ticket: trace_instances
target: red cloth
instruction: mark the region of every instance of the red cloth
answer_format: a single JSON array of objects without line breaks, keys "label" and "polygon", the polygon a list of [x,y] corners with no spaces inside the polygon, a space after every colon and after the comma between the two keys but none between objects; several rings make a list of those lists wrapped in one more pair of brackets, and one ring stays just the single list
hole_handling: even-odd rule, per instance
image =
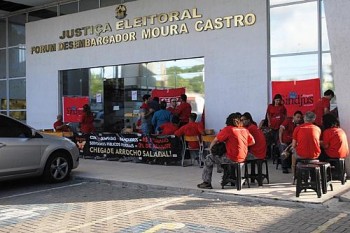
[{"label": "red cloth", "polygon": [[80,126],[80,131],[83,133],[90,133],[95,131],[93,124],[94,118],[92,114],[91,115],[87,115],[84,111],[81,117]]},{"label": "red cloth", "polygon": [[162,133],[160,134],[163,135],[174,135],[176,130],[178,130],[178,126],[177,126],[170,122],[169,122],[162,124],[160,127]]},{"label": "red cloth", "polygon": [[318,158],[321,151],[320,146],[320,141],[321,129],[317,126],[311,123],[305,123],[296,127],[293,133],[293,138],[297,143],[296,148],[297,156],[298,154],[301,158],[308,159],[313,159]]},{"label": "red cloth", "polygon": [[323,143],[329,147],[324,149],[328,157],[333,158],[345,158],[348,154],[349,153],[348,146],[347,137],[344,131],[340,128],[327,128],[323,133]]},{"label": "red cloth", "polygon": [[287,117],[289,118],[285,119],[281,125],[281,128],[283,125],[284,129],[284,130],[282,134],[282,142],[288,144],[290,144],[292,142],[293,136],[293,132],[297,125],[293,122],[293,117]]},{"label": "red cloth", "polygon": [[249,147],[249,152],[253,154],[256,158],[260,159],[264,159],[266,156],[266,148],[267,150],[266,140],[264,135],[262,131],[254,124],[250,124],[247,128],[250,133],[253,137],[255,141],[255,144]]},{"label": "red cloth", "polygon": [[273,129],[277,130],[285,119],[287,115],[287,111],[284,105],[280,105],[276,106],[272,104],[269,104],[267,110],[267,114],[269,115],[270,119],[270,128]]},{"label": "red cloth", "polygon": [[173,114],[175,114],[175,108],[171,107],[169,107],[165,110],[167,110]]},{"label": "red cloth", "polygon": [[149,109],[149,105],[146,103],[144,101],[140,107],[140,109],[147,109],[148,110]]},{"label": "red cloth", "polygon": [[175,114],[177,114],[179,116],[180,122],[185,123],[189,122],[189,117],[191,113],[192,109],[191,105],[190,104],[186,102],[182,102],[175,110]]},{"label": "red cloth", "polygon": [[56,121],[53,126],[55,130],[55,131],[60,132],[69,132],[70,130],[68,126],[64,126],[63,128],[59,129],[56,128],[59,126],[61,126],[65,124],[61,121]]},{"label": "red cloth", "polygon": [[254,139],[247,129],[240,127],[227,126],[221,130],[218,134],[216,138],[221,142],[226,142],[226,149],[227,157],[231,160],[235,162],[243,162],[246,160],[248,149],[248,145],[249,145],[254,143]]},{"label": "red cloth", "polygon": [[317,103],[316,101],[314,112],[316,114],[316,118],[314,123],[319,126],[322,126],[322,117],[324,114],[324,109],[327,108],[330,110],[330,100],[328,98],[324,97],[322,97]]},{"label": "red cloth", "polygon": [[[183,135],[190,136],[201,136],[199,135],[203,134],[204,130],[201,124],[200,124],[196,122],[190,122],[185,125],[181,127],[176,131],[175,130],[175,135],[179,137]],[[189,142],[189,147],[193,149],[195,149],[199,148],[199,143],[197,142]]]}]

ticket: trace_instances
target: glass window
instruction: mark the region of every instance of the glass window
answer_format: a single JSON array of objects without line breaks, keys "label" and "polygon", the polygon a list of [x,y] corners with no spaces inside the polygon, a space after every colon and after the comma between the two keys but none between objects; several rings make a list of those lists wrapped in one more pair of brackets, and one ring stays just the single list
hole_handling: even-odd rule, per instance
[{"label": "glass window", "polygon": [[271,6],[274,5],[284,4],[289,3],[291,3],[304,2],[309,0],[270,0],[270,4]]},{"label": "glass window", "polygon": [[79,1],[79,10],[80,12],[83,11],[99,8],[99,0],[85,0],[83,1]]},{"label": "glass window", "polygon": [[23,122],[24,124],[26,120],[26,112],[24,111],[10,111],[9,113],[9,117],[10,116],[18,120]]},{"label": "glass window", "polygon": [[105,7],[120,4],[115,0],[100,0],[101,7]]},{"label": "glass window", "polygon": [[271,81],[281,81],[302,80],[316,78],[318,78],[318,56],[315,52],[315,54],[307,55],[288,56],[278,57],[271,57]]},{"label": "glass window", "polygon": [[57,15],[57,6],[53,7],[52,7],[35,11],[31,12],[29,12],[29,22],[35,21],[43,19],[47,19],[49,18],[56,17]]},{"label": "glass window", "polygon": [[334,90],[335,89],[334,86],[333,71],[332,67],[331,54],[329,53],[323,53],[322,56],[322,93],[327,90],[330,89]]},{"label": "glass window", "polygon": [[76,13],[78,12],[78,2],[71,2],[73,3],[64,4],[60,5],[60,15],[64,15]]},{"label": "glass window", "polygon": [[13,16],[8,18],[9,23],[8,27],[9,39],[9,46],[16,46],[20,44],[25,44],[25,31],[26,15],[24,14],[19,15]]},{"label": "glass window", "polygon": [[0,48],[2,48],[6,47],[6,21],[2,19],[0,19],[0,33],[1,31],[0,36]]},{"label": "glass window", "polygon": [[30,137],[31,133],[31,132],[30,128],[12,119],[2,116],[0,116],[0,123],[1,133],[0,137]]},{"label": "glass window", "polygon": [[307,3],[297,4],[288,6],[271,8],[271,54],[273,55],[277,54],[294,53],[317,51],[318,49],[318,39],[317,14],[317,2],[309,2]]},{"label": "glass window", "polygon": [[25,110],[26,108],[26,79],[24,78],[22,79],[16,79],[10,80],[9,85],[9,99],[10,97],[9,104],[9,109],[14,110]]},{"label": "glass window", "polygon": [[5,79],[6,77],[6,49],[0,49],[0,79]]},{"label": "glass window", "polygon": [[17,77],[25,77],[26,72],[26,68],[25,61],[26,63],[25,51],[25,47],[23,46],[19,46],[21,47],[10,48],[9,51],[9,76],[10,78]]},{"label": "glass window", "polygon": [[321,5],[321,14],[322,36],[322,51],[326,51],[330,50],[329,43],[328,32],[327,27],[325,14],[324,9],[324,4],[322,0]]},{"label": "glass window", "polygon": [[6,96],[7,91],[6,86],[6,81],[2,80],[1,82],[0,80],[0,110],[6,110],[7,108],[6,102],[7,96]]}]

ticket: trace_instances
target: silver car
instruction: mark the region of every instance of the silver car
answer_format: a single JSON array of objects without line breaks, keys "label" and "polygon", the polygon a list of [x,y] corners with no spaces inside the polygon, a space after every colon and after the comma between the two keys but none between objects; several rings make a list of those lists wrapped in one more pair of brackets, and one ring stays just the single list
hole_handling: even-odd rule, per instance
[{"label": "silver car", "polygon": [[67,138],[54,136],[43,134],[28,126],[14,119],[1,114],[0,115],[0,181],[33,176],[41,176],[49,182],[59,182],[67,180],[69,178],[71,170],[77,168],[79,161],[79,152],[77,147],[72,141]]}]

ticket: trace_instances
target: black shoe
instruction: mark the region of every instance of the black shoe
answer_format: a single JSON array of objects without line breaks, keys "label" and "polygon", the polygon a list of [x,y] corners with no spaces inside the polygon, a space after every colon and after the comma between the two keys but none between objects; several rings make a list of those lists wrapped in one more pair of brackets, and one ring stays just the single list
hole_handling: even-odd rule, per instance
[{"label": "black shoe", "polygon": [[205,189],[212,189],[212,185],[210,183],[204,182],[202,183],[197,185],[198,188]]},{"label": "black shoe", "polygon": [[289,172],[287,168],[283,168],[282,172],[285,174],[288,174]]}]

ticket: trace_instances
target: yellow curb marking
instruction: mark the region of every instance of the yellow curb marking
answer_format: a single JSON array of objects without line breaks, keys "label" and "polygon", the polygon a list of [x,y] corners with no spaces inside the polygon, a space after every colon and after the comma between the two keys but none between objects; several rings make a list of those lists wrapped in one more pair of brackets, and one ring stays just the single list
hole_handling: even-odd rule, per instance
[{"label": "yellow curb marking", "polygon": [[341,219],[347,216],[348,215],[344,213],[340,213],[339,215],[331,219],[330,219],[325,223],[317,227],[318,228],[310,233],[320,233],[325,231],[328,227],[337,222]]}]

